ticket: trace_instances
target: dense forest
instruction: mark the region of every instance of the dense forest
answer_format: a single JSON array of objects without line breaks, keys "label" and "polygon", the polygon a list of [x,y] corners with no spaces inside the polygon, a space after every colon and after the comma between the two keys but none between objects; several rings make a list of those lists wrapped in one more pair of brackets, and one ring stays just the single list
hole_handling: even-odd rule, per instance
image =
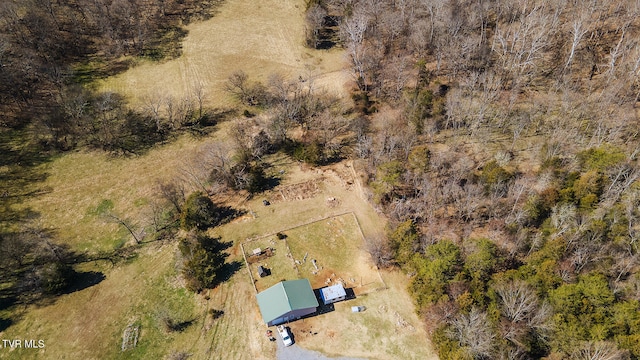
[{"label": "dense forest", "polygon": [[630,1],[379,0],[348,1],[312,1],[307,14],[309,45],[324,44],[329,37],[338,37],[347,52],[356,86],[354,98],[367,126],[356,135],[353,156],[361,159],[362,169],[368,176],[372,199],[391,220],[386,239],[369,239],[369,248],[381,266],[400,266],[411,278],[410,290],[441,359],[524,359],[528,358],[623,359],[640,357],[640,279],[637,242],[640,222],[637,104],[640,94],[639,2]]},{"label": "dense forest", "polygon": [[[312,0],[307,2],[307,46],[320,49],[343,47],[353,79],[351,106],[315,88],[311,78],[288,79],[274,74],[265,82],[253,81],[240,69],[229,78],[225,89],[238,99],[244,120],[231,128],[232,145],[217,144],[196,155],[188,175],[206,192],[246,190],[252,194],[272,186],[264,171],[264,155],[281,150],[301,161],[319,166],[351,157],[368,183],[370,201],[390,219],[387,235],[367,239],[367,247],[380,267],[399,267],[411,278],[409,290],[441,359],[640,359],[640,265],[637,240],[640,233],[640,182],[638,126],[640,91],[640,2],[631,0],[584,1],[492,0]],[[0,180],[14,181],[33,154],[91,147],[122,155],[132,155],[168,138],[173,130],[210,124],[208,110],[202,108],[202,88],[181,99],[147,104],[142,110],[130,110],[121,94],[96,92],[90,80],[124,71],[139,57],[161,59],[179,56],[184,23],[211,16],[214,1],[128,0],[11,0],[0,3],[0,123],[3,139],[24,141],[30,148],[16,154],[6,142],[1,143],[3,173]],[[0,242],[6,251],[0,260],[0,273],[15,280],[15,294],[34,288],[44,292],[59,292],[79,255],[54,244],[43,230],[15,226],[24,215],[11,213],[13,194],[3,194]],[[160,192],[179,215],[187,198],[180,182],[161,185]],[[193,263],[209,256],[201,249],[222,247],[211,239],[192,239],[181,245]],[[214,277],[212,271],[195,274],[193,288],[205,287]]]}]

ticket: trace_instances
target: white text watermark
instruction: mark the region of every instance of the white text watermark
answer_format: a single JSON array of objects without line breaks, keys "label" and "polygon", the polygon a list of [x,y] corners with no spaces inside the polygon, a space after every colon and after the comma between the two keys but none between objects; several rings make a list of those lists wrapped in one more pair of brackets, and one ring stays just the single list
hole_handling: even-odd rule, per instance
[{"label": "white text watermark", "polygon": [[41,349],[45,348],[45,340],[27,339],[2,339],[0,342],[0,349]]}]

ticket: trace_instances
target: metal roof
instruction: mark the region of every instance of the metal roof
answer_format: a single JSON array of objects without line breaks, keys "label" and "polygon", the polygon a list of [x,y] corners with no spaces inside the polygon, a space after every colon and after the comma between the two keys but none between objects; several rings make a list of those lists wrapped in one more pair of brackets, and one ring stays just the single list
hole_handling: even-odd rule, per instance
[{"label": "metal roof", "polygon": [[272,321],[291,311],[319,306],[316,298],[308,279],[300,279],[296,280],[284,281],[272,286],[256,295],[261,314],[265,323]]},{"label": "metal roof", "polygon": [[338,284],[328,287],[322,288],[321,290],[323,298],[325,301],[332,300],[342,297],[346,297],[346,292],[342,284],[338,283]]}]

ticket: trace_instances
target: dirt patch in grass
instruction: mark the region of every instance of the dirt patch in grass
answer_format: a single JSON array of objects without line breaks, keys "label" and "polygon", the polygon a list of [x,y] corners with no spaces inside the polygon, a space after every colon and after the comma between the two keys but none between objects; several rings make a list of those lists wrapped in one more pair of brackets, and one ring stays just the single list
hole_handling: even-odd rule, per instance
[{"label": "dirt patch in grass", "polygon": [[321,178],[319,179],[310,180],[302,183],[294,184],[289,185],[280,187],[279,192],[281,196],[281,201],[300,200],[316,197],[315,196],[319,193],[321,184],[323,179]]}]

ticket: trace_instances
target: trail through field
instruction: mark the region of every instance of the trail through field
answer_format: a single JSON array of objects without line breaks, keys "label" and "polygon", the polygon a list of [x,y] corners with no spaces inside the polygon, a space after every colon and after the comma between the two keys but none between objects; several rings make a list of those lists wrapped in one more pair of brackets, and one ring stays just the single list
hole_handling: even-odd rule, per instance
[{"label": "trail through field", "polygon": [[315,50],[304,47],[304,0],[226,0],[212,19],[187,26],[188,36],[184,39],[182,57],[161,63],[146,61],[120,75],[105,80],[101,86],[103,90],[115,91],[129,96],[135,104],[145,98],[172,96],[179,99],[192,94],[196,87],[202,86],[205,94],[205,105],[212,107],[231,106],[233,101],[224,90],[224,82],[234,71],[242,70],[255,80],[266,80],[270,74],[278,73],[290,78],[313,77],[316,86],[339,95],[345,95],[344,85],[350,78],[344,71],[344,56],[341,50]]}]

